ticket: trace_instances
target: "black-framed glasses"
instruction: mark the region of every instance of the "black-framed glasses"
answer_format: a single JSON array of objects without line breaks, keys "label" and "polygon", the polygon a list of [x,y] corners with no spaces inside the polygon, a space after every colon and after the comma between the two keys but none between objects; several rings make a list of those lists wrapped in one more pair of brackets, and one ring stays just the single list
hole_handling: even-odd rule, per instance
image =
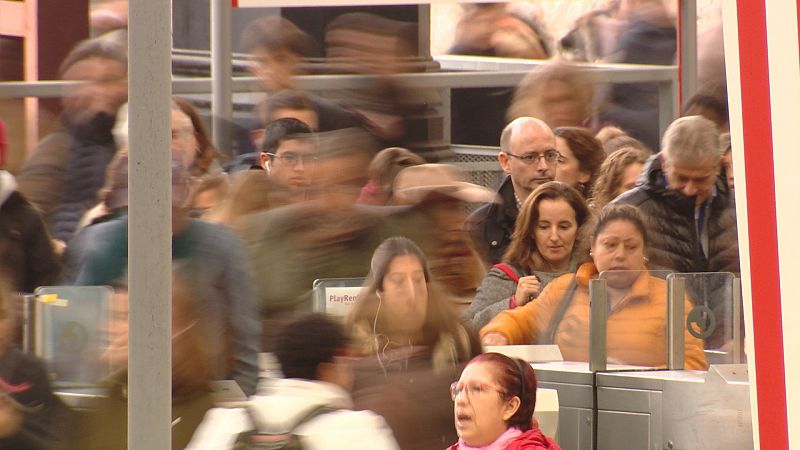
[{"label": "black-framed glasses", "polygon": [[559,162],[563,162],[563,157],[559,152],[553,149],[549,149],[542,153],[532,152],[521,155],[513,154],[509,152],[503,152],[507,155],[517,159],[527,165],[538,164],[543,157],[547,165],[551,165]]},{"label": "black-framed glasses", "polygon": [[318,162],[318,157],[315,155],[304,154],[300,154],[292,152],[285,152],[279,155],[275,153],[265,152],[271,157],[280,160],[282,164],[293,166],[297,164],[302,161],[303,164],[312,164]]}]

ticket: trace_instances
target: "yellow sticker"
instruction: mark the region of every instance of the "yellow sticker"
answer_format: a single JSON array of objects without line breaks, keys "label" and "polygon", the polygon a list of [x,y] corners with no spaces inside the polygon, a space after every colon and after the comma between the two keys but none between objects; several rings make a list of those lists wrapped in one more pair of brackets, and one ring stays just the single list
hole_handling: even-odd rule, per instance
[{"label": "yellow sticker", "polygon": [[41,302],[49,305],[67,307],[69,302],[67,299],[58,298],[58,294],[44,294],[37,296],[37,300]]}]

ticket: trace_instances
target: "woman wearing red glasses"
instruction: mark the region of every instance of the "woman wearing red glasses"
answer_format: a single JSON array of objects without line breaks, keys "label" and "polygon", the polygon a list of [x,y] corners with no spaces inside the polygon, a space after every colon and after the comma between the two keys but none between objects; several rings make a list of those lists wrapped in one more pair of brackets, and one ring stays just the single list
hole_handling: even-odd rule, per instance
[{"label": "woman wearing red glasses", "polygon": [[463,371],[459,380],[451,385],[451,396],[454,402],[455,427],[460,440],[447,450],[562,450],[551,438],[544,435],[534,423],[533,416],[536,400],[537,383],[534,371],[528,364],[518,359],[512,359],[499,353],[486,353],[473,358]]}]

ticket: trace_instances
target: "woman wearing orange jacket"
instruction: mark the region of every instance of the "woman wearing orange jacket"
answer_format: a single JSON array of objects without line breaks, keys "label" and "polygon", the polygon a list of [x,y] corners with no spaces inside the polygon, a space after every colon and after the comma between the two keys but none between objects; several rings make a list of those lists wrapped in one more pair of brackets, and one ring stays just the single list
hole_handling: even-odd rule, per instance
[{"label": "woman wearing orange jacket", "polygon": [[[609,311],[607,325],[607,353],[609,362],[652,367],[663,367],[666,363],[666,282],[647,273],[645,251],[647,243],[646,228],[641,214],[632,205],[607,205],[599,216],[591,240],[593,263],[582,264],[576,275],[569,274],[559,277],[546,287],[537,300],[515,309],[502,312],[480,331],[483,345],[495,345],[541,343],[554,343],[558,345],[565,359],[573,361],[589,361],[589,280],[606,271]],[[702,370],[707,367],[702,341],[685,332],[685,368]],[[691,307],[690,300],[684,299],[687,314]]]}]

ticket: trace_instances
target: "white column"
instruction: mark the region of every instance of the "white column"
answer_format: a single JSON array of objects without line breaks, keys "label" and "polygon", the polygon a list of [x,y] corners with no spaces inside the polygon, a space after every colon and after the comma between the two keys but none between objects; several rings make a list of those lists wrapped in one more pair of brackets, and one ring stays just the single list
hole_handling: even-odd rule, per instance
[{"label": "white column", "polygon": [[132,450],[170,449],[171,445],[171,214],[170,98],[171,94],[171,15],[172,7],[171,0],[130,1],[129,10],[129,238],[128,250],[130,326],[128,412],[128,448]]}]

